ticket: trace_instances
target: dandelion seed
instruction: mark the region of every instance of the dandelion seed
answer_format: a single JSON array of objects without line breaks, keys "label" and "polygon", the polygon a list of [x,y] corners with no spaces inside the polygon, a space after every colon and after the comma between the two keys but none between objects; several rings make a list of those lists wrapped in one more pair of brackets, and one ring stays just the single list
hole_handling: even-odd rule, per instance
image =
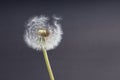
[{"label": "dandelion seed", "polygon": [[[63,33],[61,29],[61,26],[58,21],[60,20],[60,18],[54,17],[53,16],[54,21],[53,19],[53,24],[50,23],[50,19],[48,17],[42,16],[37,17],[39,16],[35,17],[30,20],[29,21],[27,25],[24,37],[24,39],[28,46],[32,48],[37,50],[41,50],[41,45],[42,45],[40,41],[40,40],[43,36],[44,34],[45,38],[45,42],[44,47],[47,49],[45,50],[50,50],[56,48],[54,47],[58,46],[62,38],[62,35]],[[43,31],[42,35],[41,32],[41,31]]]}]

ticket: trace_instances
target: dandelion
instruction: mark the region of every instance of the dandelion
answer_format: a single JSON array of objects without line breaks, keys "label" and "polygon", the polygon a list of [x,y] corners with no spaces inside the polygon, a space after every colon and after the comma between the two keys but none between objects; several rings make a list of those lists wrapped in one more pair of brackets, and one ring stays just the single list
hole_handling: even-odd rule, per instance
[{"label": "dandelion", "polygon": [[50,23],[50,19],[48,17],[44,16],[37,16],[29,20],[27,25],[26,28],[24,36],[24,39],[27,45],[30,47],[39,51],[43,51],[43,53],[45,60],[49,75],[51,80],[54,80],[53,72],[52,71],[48,57],[47,52],[46,50],[50,50],[53,49],[58,46],[62,38],[62,35],[63,33],[61,29],[61,26],[58,21],[61,19],[54,16],[52,21]]}]

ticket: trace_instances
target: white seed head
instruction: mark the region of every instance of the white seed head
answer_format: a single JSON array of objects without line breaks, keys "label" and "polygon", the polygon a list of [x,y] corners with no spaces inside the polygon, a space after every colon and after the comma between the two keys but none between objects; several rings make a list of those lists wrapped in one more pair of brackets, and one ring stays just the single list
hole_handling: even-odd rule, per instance
[{"label": "white seed head", "polygon": [[61,26],[58,22],[60,19],[61,18],[53,17],[53,19],[50,23],[50,19],[48,17],[42,16],[37,16],[29,20],[27,25],[26,26],[25,34],[24,35],[24,39],[28,46],[32,48],[40,51],[43,45],[40,40],[44,37],[45,39],[44,48],[45,46],[46,50],[50,50],[55,48],[60,42],[61,41],[63,32],[62,33]]}]

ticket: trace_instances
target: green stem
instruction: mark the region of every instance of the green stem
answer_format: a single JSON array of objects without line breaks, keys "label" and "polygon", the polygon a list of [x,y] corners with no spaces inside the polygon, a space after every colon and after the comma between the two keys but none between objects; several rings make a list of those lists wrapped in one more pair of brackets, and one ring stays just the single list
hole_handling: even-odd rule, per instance
[{"label": "green stem", "polygon": [[50,78],[50,80],[55,80],[54,77],[50,64],[47,53],[46,49],[44,47],[43,46],[42,49],[45,61],[46,65]]}]

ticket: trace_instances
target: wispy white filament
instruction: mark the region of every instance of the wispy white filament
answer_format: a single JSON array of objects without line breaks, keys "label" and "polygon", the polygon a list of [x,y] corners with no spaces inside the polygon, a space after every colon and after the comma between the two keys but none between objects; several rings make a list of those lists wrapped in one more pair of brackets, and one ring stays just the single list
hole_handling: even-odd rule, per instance
[{"label": "wispy white filament", "polygon": [[45,46],[46,50],[50,50],[55,48],[60,42],[61,41],[63,32],[62,33],[61,26],[58,21],[61,19],[59,18],[55,17],[54,16],[52,21],[50,21],[50,19],[48,17],[42,16],[37,16],[29,20],[27,25],[26,28],[24,36],[24,39],[28,46],[32,48],[37,50],[41,50],[41,47],[42,43],[40,41],[41,36],[37,34],[37,31],[41,28],[47,28],[45,29],[49,30],[50,33],[48,37],[47,36],[45,41],[44,48]]}]

